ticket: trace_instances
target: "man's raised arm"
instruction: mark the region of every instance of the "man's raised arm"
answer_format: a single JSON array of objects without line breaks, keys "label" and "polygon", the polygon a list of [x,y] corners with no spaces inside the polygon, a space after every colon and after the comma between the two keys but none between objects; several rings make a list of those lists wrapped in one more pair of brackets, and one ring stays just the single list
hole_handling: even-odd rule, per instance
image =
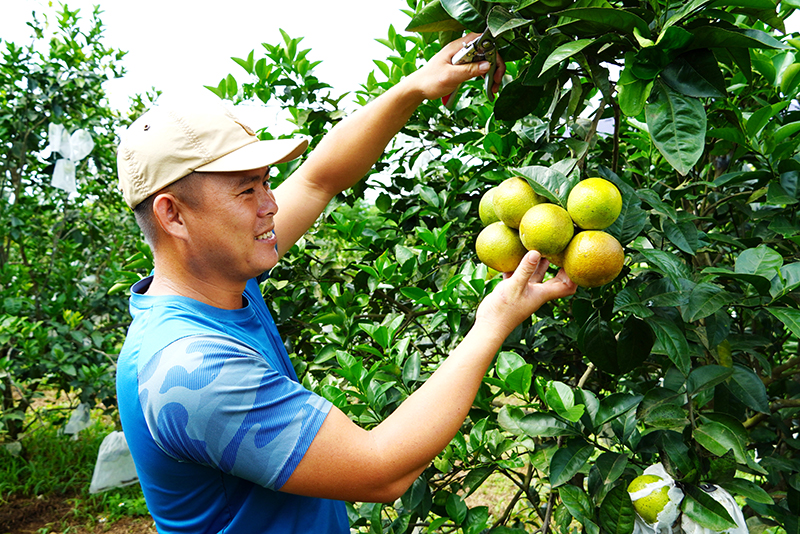
[{"label": "man's raised arm", "polygon": [[[336,125],[323,139],[297,171],[274,191],[279,209],[275,217],[279,255],[283,255],[313,224],[334,196],[352,186],[362,179],[383,153],[387,145],[406,123],[418,106],[426,99],[436,99],[451,93],[464,81],[485,74],[489,69],[489,62],[451,65],[452,56],[473,36],[468,36],[447,45],[423,67],[406,77],[382,95]],[[494,73],[497,87],[505,69],[501,67]]]}]

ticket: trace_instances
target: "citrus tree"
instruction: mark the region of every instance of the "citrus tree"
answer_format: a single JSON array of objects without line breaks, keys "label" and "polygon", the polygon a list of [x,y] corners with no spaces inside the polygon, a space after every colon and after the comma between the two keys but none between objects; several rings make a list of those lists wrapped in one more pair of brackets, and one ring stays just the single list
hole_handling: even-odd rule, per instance
[{"label": "citrus tree", "polygon": [[29,24],[33,37],[27,46],[3,41],[0,62],[0,289],[0,442],[17,439],[25,429],[25,415],[36,395],[44,389],[74,393],[74,400],[86,402],[104,401],[109,409],[115,405],[113,363],[129,320],[125,295],[107,296],[107,292],[138,240],[136,227],[117,190],[115,157],[116,129],[126,120],[108,107],[102,82],[122,74],[122,53],[103,45],[103,27],[97,9],[86,18],[64,6],[47,17],[35,17]]},{"label": "citrus tree", "polygon": [[[684,521],[719,532],[735,527],[731,513],[712,496],[716,486],[734,495],[751,531],[800,532],[800,457],[798,453],[800,282],[798,207],[800,116],[795,99],[800,81],[797,41],[785,34],[784,19],[798,4],[769,0],[617,1],[595,0],[408,0],[408,34],[391,29],[381,41],[391,50],[355,97],[364,103],[418,67],[445,43],[467,31],[491,31],[507,64],[506,82],[496,100],[488,99],[479,80],[465,84],[452,110],[438,102],[424,102],[370,178],[335,200],[319,225],[288,254],[263,287],[303,381],[367,427],[381,421],[419,385],[463,337],[478,302],[497,282],[475,258],[474,241],[481,227],[477,205],[485,190],[518,175],[549,201],[563,206],[571,189],[584,178],[601,177],[615,184],[623,196],[622,214],[608,230],[624,247],[626,264],[616,280],[546,306],[510,336],[485,379],[462,431],[401,499],[394,503],[351,505],[352,525],[373,532],[520,532],[633,532],[637,519],[626,487],[649,466],[659,464],[683,491],[679,511]],[[282,100],[297,129],[315,141],[341,116],[340,98],[314,76],[308,50],[286,34],[282,43],[235,60],[242,68],[211,89],[227,99]],[[471,499],[499,478],[507,484],[491,510]]]}]

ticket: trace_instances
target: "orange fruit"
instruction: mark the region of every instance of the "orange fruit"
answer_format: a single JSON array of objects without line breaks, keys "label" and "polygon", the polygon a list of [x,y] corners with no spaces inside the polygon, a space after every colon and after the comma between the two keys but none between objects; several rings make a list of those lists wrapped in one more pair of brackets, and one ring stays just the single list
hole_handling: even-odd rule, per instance
[{"label": "orange fruit", "polygon": [[622,197],[616,186],[611,182],[602,178],[588,178],[577,183],[569,193],[567,201],[567,210],[577,226],[585,230],[602,230],[612,225],[620,215],[622,207]]},{"label": "orange fruit", "polygon": [[544,198],[535,193],[532,187],[523,178],[517,177],[513,177],[505,180],[497,186],[492,198],[492,202],[495,212],[501,221],[511,228],[519,228],[520,221],[524,215],[531,207],[544,201]]},{"label": "orange fruit", "polygon": [[486,191],[482,196],[479,203],[479,217],[483,225],[486,226],[500,220],[495,211],[493,204],[493,197],[497,187],[493,187]]},{"label": "orange fruit", "polygon": [[606,232],[595,230],[586,230],[576,234],[563,252],[563,267],[566,273],[577,285],[588,288],[601,286],[614,280],[619,274],[623,268],[625,256],[621,245],[615,238]]},{"label": "orange fruit", "polygon": [[498,221],[487,226],[478,235],[475,246],[477,255],[480,261],[490,268],[500,272],[509,272],[514,271],[527,251],[520,240],[518,231]]},{"label": "orange fruit", "polygon": [[521,219],[519,229],[521,242],[529,250],[538,250],[544,257],[557,254],[564,250],[572,238],[574,231],[573,222],[567,211],[560,206],[550,203],[541,203],[530,208]]}]

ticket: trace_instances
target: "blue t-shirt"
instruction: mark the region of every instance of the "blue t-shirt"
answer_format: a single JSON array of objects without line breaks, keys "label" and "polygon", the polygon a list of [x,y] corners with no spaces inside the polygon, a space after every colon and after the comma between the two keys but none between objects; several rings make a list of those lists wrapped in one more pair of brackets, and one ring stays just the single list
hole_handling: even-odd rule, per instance
[{"label": "blue t-shirt", "polygon": [[279,491],[297,466],[332,407],[327,400],[301,387],[255,280],[248,282],[241,310],[222,310],[185,297],[144,295],[151,278],[133,285],[130,306],[133,320],[118,361],[117,378],[118,401],[123,429],[134,460],[147,505],[160,533],[345,533],[350,532],[344,502],[286,494]]}]

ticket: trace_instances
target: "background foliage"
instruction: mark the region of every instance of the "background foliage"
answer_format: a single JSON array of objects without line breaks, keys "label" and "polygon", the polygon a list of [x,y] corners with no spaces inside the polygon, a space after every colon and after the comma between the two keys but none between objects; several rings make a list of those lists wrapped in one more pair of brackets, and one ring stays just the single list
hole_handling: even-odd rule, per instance
[{"label": "background foliage", "polygon": [[[496,283],[473,255],[479,195],[509,176],[522,175],[542,194],[561,204],[578,179],[599,175],[615,182],[624,195],[623,214],[610,230],[626,248],[627,266],[615,282],[546,306],[510,336],[486,378],[463,430],[398,503],[350,505],[352,525],[369,532],[406,532],[419,525],[432,532],[568,532],[633,532],[633,511],[625,487],[646,466],[661,461],[687,492],[683,513],[714,530],[725,530],[729,517],[699,488],[710,481],[730,490],[744,508],[750,530],[800,532],[800,463],[798,459],[798,340],[800,336],[798,226],[798,42],[783,33],[783,19],[797,4],[764,0],[665,2],[585,0],[409,0],[409,34],[390,31],[382,41],[389,51],[355,97],[360,104],[374,98],[466,30],[492,29],[507,63],[507,82],[497,100],[489,102],[478,80],[465,85],[452,112],[437,102],[424,103],[368,179],[335,200],[318,226],[291,250],[262,287],[303,381],[368,428],[381,420],[426,378],[469,329],[476,304]],[[6,45],[0,86],[3,181],[2,356],[4,432],[15,436],[26,404],[7,394],[17,388],[27,400],[41,382],[79,391],[85,399],[108,397],[112,367],[104,354],[115,354],[127,319],[123,294],[104,294],[121,275],[149,262],[113,184],[113,121],[126,122],[103,107],[101,87],[91,80],[119,74],[118,55],[99,44],[100,28],[80,33],[65,9],[49,53]],[[280,103],[300,133],[316,141],[342,117],[342,98],[314,76],[314,65],[299,39],[284,34],[282,42],[234,59],[238,69],[211,89],[223,98]],[[80,197],[68,197],[46,186],[53,161],[43,154],[47,123],[61,117],[69,129],[90,127],[98,145],[79,183]],[[499,476],[511,490],[504,507],[467,504]],[[90,85],[64,100],[53,82]],[[283,165],[278,182],[297,164]]]},{"label": "background foliage", "polygon": [[[35,38],[26,47],[5,41],[0,64],[0,287],[3,293],[0,308],[0,437],[15,440],[25,429],[24,415],[39,392],[45,388],[76,394],[76,400],[93,404],[101,400],[111,410],[115,404],[113,364],[129,320],[125,295],[106,295],[125,261],[136,250],[137,230],[117,190],[115,161],[116,131],[126,120],[108,107],[102,82],[121,75],[123,53],[106,47],[102,40],[103,27],[97,8],[85,21],[64,6],[51,20],[34,16],[29,25]],[[69,134],[81,128],[90,133],[95,145],[90,155],[77,164],[77,194],[70,194],[50,184],[58,154],[48,149],[50,125],[61,124]]]}]

